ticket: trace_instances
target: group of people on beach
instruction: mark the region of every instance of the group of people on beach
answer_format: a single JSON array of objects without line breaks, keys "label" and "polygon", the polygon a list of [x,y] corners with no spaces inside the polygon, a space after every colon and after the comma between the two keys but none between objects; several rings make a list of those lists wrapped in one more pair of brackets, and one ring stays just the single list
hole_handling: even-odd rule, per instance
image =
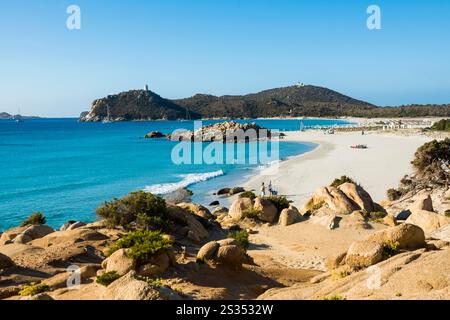
[{"label": "group of people on beach", "polygon": [[[277,192],[273,189],[272,182],[273,181],[269,181],[269,184],[267,188],[269,195],[272,196],[277,195]],[[265,197],[266,195],[266,187],[264,182],[262,182],[261,187],[261,197]]]}]

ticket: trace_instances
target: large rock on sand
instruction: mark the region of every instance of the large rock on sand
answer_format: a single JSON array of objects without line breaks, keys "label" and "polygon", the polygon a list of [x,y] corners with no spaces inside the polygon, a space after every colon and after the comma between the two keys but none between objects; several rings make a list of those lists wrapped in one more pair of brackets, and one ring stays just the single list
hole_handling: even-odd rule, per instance
[{"label": "large rock on sand", "polygon": [[160,293],[151,286],[147,282],[138,280],[135,278],[136,274],[133,270],[125,275],[108,286],[104,298],[106,300],[164,300]]},{"label": "large rock on sand", "polygon": [[316,190],[310,200],[308,200],[300,211],[300,213],[304,214],[308,212],[313,212],[315,207],[320,205],[324,205],[333,213],[341,215],[345,214],[349,214],[358,209],[356,205],[340,190],[334,187],[321,187]]},{"label": "large rock on sand", "polygon": [[242,217],[242,215],[245,210],[253,208],[253,203],[251,199],[247,198],[239,198],[234,201],[229,210],[228,214],[235,220],[240,220]]},{"label": "large rock on sand", "polygon": [[370,195],[360,186],[353,183],[344,183],[337,188],[343,192],[346,196],[358,206],[360,210],[364,210],[367,212],[371,212],[375,211],[374,203]]},{"label": "large rock on sand", "polygon": [[169,255],[165,252],[162,253],[150,259],[149,263],[142,265],[139,269],[139,274],[145,276],[155,276],[153,275],[161,274],[166,271],[169,267],[170,263]]},{"label": "large rock on sand", "polygon": [[237,269],[241,268],[245,257],[244,252],[240,246],[237,240],[233,239],[224,239],[222,240],[209,242],[200,249],[197,255],[197,260],[208,261],[212,261],[216,263],[226,265],[231,267]]},{"label": "large rock on sand", "polygon": [[269,199],[265,199],[260,197],[256,197],[254,205],[253,208],[258,211],[260,211],[259,219],[262,221],[266,222],[273,223],[276,221],[278,214],[277,208],[275,206]]},{"label": "large rock on sand", "polygon": [[290,208],[283,209],[280,215],[279,220],[279,224],[282,226],[288,226],[293,224],[302,219],[302,217],[299,212],[297,208],[293,206],[288,207]]},{"label": "large rock on sand", "polygon": [[450,224],[448,224],[434,231],[430,234],[430,237],[434,239],[441,240],[445,241],[450,242]]},{"label": "large rock on sand", "polygon": [[236,245],[224,245],[226,246],[221,246],[218,248],[217,255],[217,261],[223,264],[225,264],[234,268],[237,269],[241,268],[244,260],[244,254],[240,246]]},{"label": "large rock on sand", "polygon": [[352,243],[347,252],[345,260],[346,264],[351,267],[358,268],[363,268],[368,267],[377,263],[383,260],[383,245],[379,243],[371,241],[357,241]]},{"label": "large rock on sand", "polygon": [[398,242],[399,246],[399,249],[411,249],[411,250],[420,248],[425,247],[425,234],[423,230],[419,227],[415,225],[409,224],[403,224],[398,226],[385,229],[374,233],[369,236],[366,240],[378,243],[382,245],[390,245]]},{"label": "large rock on sand", "polygon": [[215,241],[211,241],[206,244],[198,251],[197,255],[197,259],[202,261],[209,260],[215,257],[216,254],[218,249],[221,246]]},{"label": "large rock on sand", "polygon": [[211,219],[214,217],[209,210],[205,207],[201,205],[192,203],[180,203],[176,205],[186,210],[189,210],[196,215],[205,219]]},{"label": "large rock on sand", "polygon": [[48,226],[44,225],[32,225],[27,228],[23,233],[23,234],[29,236],[32,240],[42,238],[56,231],[52,228]]},{"label": "large rock on sand", "polygon": [[32,241],[33,239],[29,236],[23,233],[18,235],[14,238],[13,243],[20,244],[25,244]]},{"label": "large rock on sand", "polygon": [[434,231],[450,223],[450,218],[433,212],[422,210],[414,210],[405,222],[411,224],[418,226],[423,229],[426,235],[428,235]]},{"label": "large rock on sand", "polygon": [[202,223],[197,220],[197,216],[190,210],[184,209],[178,206],[168,205],[167,208],[167,214],[174,220],[179,223],[187,226],[187,230],[186,234],[188,238],[197,243],[204,239],[206,239],[209,235],[208,231],[203,227]]},{"label": "large rock on sand", "polygon": [[115,272],[120,275],[124,275],[126,274],[135,268],[135,264],[133,260],[127,256],[127,249],[119,249],[106,259],[103,261],[102,266],[107,272]]},{"label": "large rock on sand", "polygon": [[0,245],[2,245],[10,243],[20,234],[28,228],[28,226],[24,227],[18,227],[12,228],[8,230],[1,234],[0,241]]}]

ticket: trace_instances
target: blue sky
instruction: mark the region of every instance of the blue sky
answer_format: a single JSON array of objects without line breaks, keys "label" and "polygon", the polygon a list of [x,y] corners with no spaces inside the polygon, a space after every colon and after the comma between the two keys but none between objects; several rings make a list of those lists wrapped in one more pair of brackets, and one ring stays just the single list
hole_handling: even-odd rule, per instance
[{"label": "blue sky", "polygon": [[[444,0],[373,1],[355,0],[326,1],[206,0],[119,1],[115,0],[33,0],[1,0],[0,5],[0,111],[16,113],[20,106],[22,114],[36,114],[44,116],[78,116],[81,111],[88,110],[92,100],[114,93],[143,87],[147,82],[152,90],[167,98],[187,97],[196,93],[225,94],[244,94],[270,88],[290,85],[298,81],[330,88],[359,99],[382,105],[393,105],[413,103],[450,103],[450,1]],[[366,26],[367,7],[372,4],[380,5],[382,15],[382,30],[368,30]],[[71,3],[81,7],[81,30],[71,31],[66,28],[67,8]]]}]

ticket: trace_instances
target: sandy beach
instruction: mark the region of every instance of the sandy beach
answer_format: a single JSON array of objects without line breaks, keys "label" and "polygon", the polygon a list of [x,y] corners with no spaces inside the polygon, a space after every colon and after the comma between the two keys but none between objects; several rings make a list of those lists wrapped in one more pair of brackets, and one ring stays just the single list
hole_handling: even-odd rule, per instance
[{"label": "sandy beach", "polygon": [[[262,181],[268,184],[270,180],[280,195],[285,195],[300,209],[318,187],[328,185],[337,177],[344,175],[349,176],[362,185],[369,193],[375,202],[379,202],[386,199],[386,190],[397,187],[401,178],[412,171],[410,163],[417,148],[432,138],[417,133],[409,135],[404,132],[371,132],[364,135],[359,132],[337,133],[330,135],[318,130],[312,130],[303,132],[286,132],[285,141],[313,142],[319,146],[307,153],[287,159],[278,164],[262,171],[247,182],[244,186],[248,189],[254,189],[259,194]],[[257,233],[251,236],[252,244],[250,254],[262,265],[325,271],[326,258],[347,248],[353,241],[364,239],[375,230],[386,228],[382,224],[373,223],[371,229],[351,228],[341,228],[332,232],[310,220],[286,227],[280,226],[261,226]],[[368,149],[353,149],[349,147],[356,144],[366,144]]]},{"label": "sandy beach", "polygon": [[[244,186],[249,189],[255,189],[259,194],[262,181],[267,184],[271,181],[274,188],[279,194],[286,195],[296,206],[301,207],[304,203],[318,187],[329,184],[334,179],[343,175],[349,176],[362,185],[371,195],[376,202],[386,199],[386,192],[389,188],[397,187],[401,178],[411,170],[410,163],[417,148],[431,139],[427,136],[419,135],[410,136],[379,132],[370,132],[363,135],[359,132],[337,133],[330,135],[317,130],[286,132],[285,141],[312,142],[318,144],[317,148],[310,152],[286,160],[279,163],[278,168],[274,167],[261,171],[258,175],[250,179]],[[349,147],[356,144],[366,144],[369,149],[353,149]]]}]

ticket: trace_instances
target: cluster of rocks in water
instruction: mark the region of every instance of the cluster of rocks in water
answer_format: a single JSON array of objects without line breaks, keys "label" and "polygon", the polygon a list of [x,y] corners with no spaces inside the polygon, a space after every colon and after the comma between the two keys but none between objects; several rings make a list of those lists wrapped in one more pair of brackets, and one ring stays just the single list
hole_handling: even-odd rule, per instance
[{"label": "cluster of rocks in water", "polygon": [[223,122],[205,126],[195,131],[183,130],[179,130],[171,134],[166,135],[157,131],[153,131],[145,135],[144,138],[148,139],[161,138],[167,138],[173,141],[207,142],[219,141],[225,143],[247,142],[261,140],[266,140],[271,139],[272,135],[271,130],[262,127],[253,122],[254,123],[240,123],[232,121]]}]

